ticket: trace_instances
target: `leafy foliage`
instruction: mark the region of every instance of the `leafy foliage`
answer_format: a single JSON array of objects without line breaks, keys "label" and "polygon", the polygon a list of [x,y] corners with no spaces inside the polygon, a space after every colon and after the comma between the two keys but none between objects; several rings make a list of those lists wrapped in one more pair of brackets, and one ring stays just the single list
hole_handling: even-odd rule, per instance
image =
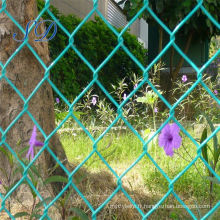
[{"label": "leafy foliage", "polygon": [[[164,23],[166,25],[172,30],[188,15],[197,4],[197,1],[187,0],[181,1],[183,0],[175,0],[177,1],[169,0],[149,0],[149,6],[154,12]],[[197,38],[203,39],[207,39],[207,38],[211,39],[212,36],[220,34],[220,31],[199,8],[195,13],[192,18],[187,20],[187,21],[184,25],[179,32],[184,35],[188,35],[190,32],[194,32]],[[124,10],[128,18],[131,19],[143,5],[143,0],[123,0],[118,3],[119,4],[125,3]],[[206,0],[208,1],[203,1],[203,5],[206,10],[210,13],[217,22],[220,22],[220,13],[219,15],[220,7],[220,1],[216,0]],[[149,23],[153,24],[157,24],[156,20],[153,18],[147,10],[145,10],[142,16]]]},{"label": "leafy foliage", "polygon": [[[42,208],[45,204],[49,204],[54,198],[53,192],[52,194],[48,185],[52,183],[62,183],[63,185],[67,184],[70,180],[66,177],[57,175],[50,176],[45,179],[41,173],[41,169],[39,165],[32,164],[29,168],[27,172],[27,176],[30,180],[33,186],[38,190],[44,186],[45,186],[44,190],[51,196],[47,197],[42,200],[38,200],[38,196],[30,184],[26,179],[21,183],[27,185],[26,189],[30,191],[31,193],[30,203],[28,208],[21,203],[20,199],[16,194],[12,201],[8,200],[8,205],[9,211],[12,207],[12,203],[17,202],[22,205],[22,208],[29,211],[23,211],[15,213],[14,216],[15,219],[22,218],[22,219],[27,215],[29,220],[36,219],[40,219],[42,216]],[[23,160],[23,153],[28,150],[28,146],[16,153],[20,161],[18,162],[16,159],[10,151],[5,149],[0,146],[0,154],[3,154],[7,158],[10,165],[10,170],[8,173],[4,168],[0,168],[4,175],[3,176],[5,180],[1,184],[5,192],[1,193],[5,197],[11,190],[11,189],[17,185],[19,181],[19,176],[24,175],[24,168],[20,162],[27,167],[29,163],[26,158]],[[84,211],[77,207],[73,207],[72,203],[73,189],[71,188],[66,190],[64,194],[52,205],[59,210],[62,219],[66,219],[67,217],[71,217],[71,219],[78,219],[78,215],[82,219],[88,220],[88,218]],[[56,169],[57,164],[51,169]],[[82,181],[77,179],[76,179],[76,181]]]},{"label": "leafy foliage", "polygon": [[[76,34],[74,38],[74,45],[91,64],[95,68],[97,68],[113,50],[118,43],[117,37],[100,18],[95,17],[95,20],[91,20],[85,23]],[[61,92],[69,99],[74,99],[76,96],[88,83],[92,79],[93,73],[81,59],[72,48],[70,48],[51,71],[51,76],[52,80]],[[122,49],[119,49],[103,68],[98,72],[100,80],[107,90],[111,91],[112,88],[109,82],[115,84],[118,80],[127,76],[131,76],[132,73],[140,74],[141,70],[137,66]],[[124,43],[132,53],[143,65],[147,65],[147,52],[139,42],[136,37],[127,32],[123,34]],[[69,43],[69,39],[59,27],[58,30],[57,35],[49,42],[50,56],[52,60],[56,59]],[[53,7],[50,9],[60,22],[69,32],[73,32],[82,20],[72,15],[65,16],[60,14],[58,10]],[[43,9],[44,3],[39,0],[39,10]],[[44,15],[44,19],[52,19],[47,16],[49,15]]]},{"label": "leafy foliage", "polygon": [[[219,161],[220,153],[220,146],[218,142],[218,138],[217,135],[214,135],[213,138],[213,147],[209,146],[207,143],[203,146],[202,151],[202,155],[203,157],[206,161],[212,168],[215,171],[213,172],[217,172],[219,168],[217,166]],[[206,120],[207,124],[202,133],[202,135],[200,140],[200,144],[202,144],[208,137],[207,131],[209,126],[211,132],[214,132],[216,128],[207,114],[203,112],[201,112],[201,116]],[[214,174],[210,171],[208,167],[207,168],[207,169],[209,176],[205,177],[210,181],[210,187],[209,191],[210,195],[210,204],[212,204],[213,184],[220,184],[220,182]]]}]

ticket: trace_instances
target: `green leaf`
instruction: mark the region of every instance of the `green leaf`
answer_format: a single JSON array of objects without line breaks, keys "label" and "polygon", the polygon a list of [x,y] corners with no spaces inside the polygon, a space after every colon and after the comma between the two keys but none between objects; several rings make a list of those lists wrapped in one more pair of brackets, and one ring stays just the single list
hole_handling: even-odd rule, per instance
[{"label": "green leaf", "polygon": [[23,153],[27,151],[29,148],[29,146],[22,148],[18,153],[19,157],[21,157]]},{"label": "green leaf", "polygon": [[174,220],[180,219],[179,218],[179,217],[177,213],[173,211],[173,212],[170,213],[170,218]]},{"label": "green leaf", "polygon": [[23,172],[23,168],[22,170],[20,166],[19,166],[13,171],[13,175],[16,176],[14,175],[18,173],[22,174]]},{"label": "green leaf", "polygon": [[80,119],[81,114],[82,115],[85,115],[87,113],[81,112],[76,112],[74,111],[73,113],[76,118],[79,119]]},{"label": "green leaf", "polygon": [[13,157],[11,153],[12,152],[7,151],[2,147],[0,147],[0,151],[8,158],[11,168],[13,165]]},{"label": "green leaf", "polygon": [[[216,135],[213,136],[213,140],[214,156],[214,163],[216,164],[218,160],[220,153],[220,151],[218,145],[218,140]],[[205,118],[206,119],[208,124],[209,124],[211,131],[214,132],[215,130],[215,128],[208,115],[203,112],[202,113],[202,114]]]},{"label": "green leaf", "polygon": [[213,32],[213,27],[211,22],[207,17],[206,22],[207,26],[209,27],[211,35]]},{"label": "green leaf", "polygon": [[[26,184],[29,188],[34,199],[35,198],[37,197],[37,195],[33,189],[32,188],[27,181],[23,181],[22,185],[23,184]],[[32,183],[35,184],[36,184],[36,182]]]},{"label": "green leaf", "polygon": [[135,3],[133,0],[132,4],[131,9],[136,9],[138,5],[136,1]]},{"label": "green leaf", "polygon": [[51,197],[49,197],[47,198],[42,201],[41,201],[38,203],[37,204],[35,207],[37,209],[44,205],[44,203],[48,204],[46,203],[50,201],[54,198]]},{"label": "green leaf", "polygon": [[15,214],[14,217],[15,218],[17,218],[25,216],[29,216],[30,215],[26,212],[19,212]]},{"label": "green leaf", "polygon": [[74,216],[70,216],[69,215],[68,220],[82,220],[78,217]]},{"label": "green leaf", "polygon": [[73,191],[72,187],[65,196],[64,201],[64,205],[68,204],[67,203],[71,197],[71,195]]},{"label": "green leaf", "polygon": [[[202,149],[202,154],[204,159],[208,162],[207,146],[207,145],[208,144],[205,144]],[[203,132],[202,133],[202,134],[200,141],[200,145],[207,137],[207,128],[204,128]]]},{"label": "green leaf", "polygon": [[75,214],[79,216],[81,220],[89,220],[88,216],[87,216],[83,210],[78,208],[70,208],[69,211],[73,211]]},{"label": "green leaf", "polygon": [[16,185],[19,180],[20,179],[15,180],[10,186],[4,188],[6,188],[6,194]]},{"label": "green leaf", "polygon": [[131,5],[130,1],[126,1],[124,5],[124,11],[130,13],[131,11]]},{"label": "green leaf", "polygon": [[35,214],[33,214],[30,216],[31,220],[34,216],[35,218],[33,219],[40,219],[40,218],[42,215],[34,213]]},{"label": "green leaf", "polygon": [[56,113],[56,116],[57,120],[63,120],[68,114],[68,112],[62,112],[60,113]]},{"label": "green leaf", "polygon": [[186,0],[184,1],[183,1],[182,5],[187,8],[189,8],[190,7],[192,2],[190,1],[192,0]]},{"label": "green leaf", "polygon": [[56,182],[59,182],[68,183],[68,178],[62,176],[56,175],[54,176],[52,176],[46,179],[44,182],[45,185],[48,184]]},{"label": "green leaf", "polygon": [[37,181],[36,181],[35,177],[31,171],[29,169],[28,173],[32,183],[33,183],[36,188],[36,185],[35,185]]},{"label": "green leaf", "polygon": [[150,91],[149,91],[144,94],[146,95],[142,97],[138,97],[137,100],[137,102],[139,102],[151,105],[151,106],[157,101],[158,97],[154,92]]},{"label": "green leaf", "polygon": [[36,166],[34,165],[33,164],[30,168],[31,172],[33,172],[36,176],[40,178],[41,177]]},{"label": "green leaf", "polygon": [[137,102],[143,103],[147,103],[147,98],[145,97],[138,97],[137,100]]},{"label": "green leaf", "polygon": [[[68,112],[58,112],[60,113],[56,113],[56,119],[59,120],[64,120],[62,119],[66,118],[66,116],[70,113]],[[82,112],[73,112],[73,115],[78,119],[80,119],[80,115],[86,114]]]},{"label": "green leaf", "polygon": [[145,131],[144,129],[144,135],[148,135],[152,132],[151,131],[148,127]]},{"label": "green leaf", "polygon": [[216,177],[212,177],[208,176],[206,178],[210,180],[212,182],[216,184],[220,184],[220,182]]}]

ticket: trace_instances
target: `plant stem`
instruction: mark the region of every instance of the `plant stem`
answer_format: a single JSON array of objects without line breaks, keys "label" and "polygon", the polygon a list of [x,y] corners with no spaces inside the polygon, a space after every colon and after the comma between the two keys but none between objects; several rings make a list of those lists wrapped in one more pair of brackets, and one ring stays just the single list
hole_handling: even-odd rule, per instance
[{"label": "plant stem", "polygon": [[[190,163],[191,161],[187,159],[181,155],[177,152],[175,152],[176,154],[186,161]],[[204,178],[201,174],[196,165],[194,164],[195,167],[199,175],[203,180]]]},{"label": "plant stem", "polygon": [[62,219],[65,219],[66,213],[65,207],[62,207]]},{"label": "plant stem", "polygon": [[[190,158],[192,160],[187,162],[191,162],[193,159],[190,154],[187,150],[183,144],[182,143],[183,148],[186,152]],[[194,165],[198,173],[203,180],[205,178],[203,177],[195,164],[194,162]]]},{"label": "plant stem", "polygon": [[[212,207],[212,202],[213,198],[212,194],[213,190],[213,183],[210,179],[210,186],[209,190],[210,196],[210,210]],[[208,168],[207,167],[209,175],[209,176],[213,178],[214,178],[214,176],[211,172],[211,170],[210,172]],[[216,164],[217,164],[216,162],[213,167],[214,172],[216,168]]]},{"label": "plant stem", "polygon": [[170,60],[170,76],[174,75],[173,74],[173,62],[174,52],[174,48],[175,47],[171,46]]},{"label": "plant stem", "polygon": [[[155,106],[151,105],[153,116],[154,132],[156,132],[156,127],[155,116],[154,107]],[[154,152],[155,156],[154,154],[156,160],[157,157],[157,154],[155,144],[154,147]],[[153,141],[153,140],[152,139],[152,141]]]},{"label": "plant stem", "polygon": [[36,202],[36,198],[35,196],[32,207],[31,214],[31,216],[33,212],[35,207]]}]

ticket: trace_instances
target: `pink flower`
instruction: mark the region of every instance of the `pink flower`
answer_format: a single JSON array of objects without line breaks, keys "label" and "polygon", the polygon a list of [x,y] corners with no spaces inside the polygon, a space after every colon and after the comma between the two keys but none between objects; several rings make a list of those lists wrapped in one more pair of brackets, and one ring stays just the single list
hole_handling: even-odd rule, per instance
[{"label": "pink flower", "polygon": [[186,75],[183,75],[182,78],[182,80],[184,83],[188,80]]},{"label": "pink flower", "polygon": [[158,112],[158,108],[156,106],[154,109],[155,114],[156,113]]},{"label": "pink flower", "polygon": [[174,147],[176,149],[180,147],[182,140],[179,134],[180,129],[178,125],[175,123],[171,124],[166,124],[164,128],[162,130],[160,135],[159,136],[159,146],[164,148],[165,153],[169,156],[173,156],[174,152],[173,151]]},{"label": "pink flower", "polygon": [[216,90],[214,90],[214,94],[216,94],[217,96],[218,92],[217,90]]},{"label": "pink flower", "polygon": [[31,137],[29,141],[29,143],[30,147],[26,156],[26,159],[27,157],[29,160],[30,155],[32,160],[34,157],[34,147],[37,146],[43,146],[44,144],[44,143],[39,141],[36,139],[37,135],[37,129],[36,125],[34,125]]},{"label": "pink flower", "polygon": [[56,98],[56,103],[58,103],[59,105],[60,101],[59,98]]},{"label": "pink flower", "polygon": [[92,104],[95,105],[96,105],[97,101],[96,97],[93,97],[92,100]]},{"label": "pink flower", "polygon": [[126,93],[124,93],[123,97],[124,101],[127,97]]},{"label": "pink flower", "polygon": [[136,83],[134,86],[134,89],[136,89],[138,85]]}]

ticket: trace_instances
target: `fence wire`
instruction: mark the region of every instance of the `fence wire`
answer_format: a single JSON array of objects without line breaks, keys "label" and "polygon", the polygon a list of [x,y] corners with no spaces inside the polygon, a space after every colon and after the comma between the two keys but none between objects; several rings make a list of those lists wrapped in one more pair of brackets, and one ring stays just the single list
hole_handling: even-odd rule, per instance
[{"label": "fence wire", "polygon": [[[220,105],[219,100],[212,92],[203,81],[203,72],[216,57],[220,55],[220,50],[200,68],[196,66],[194,62],[185,54],[175,42],[175,35],[186,22],[200,9],[219,30],[220,25],[207,10],[203,7],[203,0],[197,0],[197,4],[185,18],[171,31],[150,8],[148,0],[143,0],[143,6],[121,31],[120,33],[111,25],[101,13],[98,8],[98,0],[93,0],[93,8],[72,33],[69,33],[65,27],[61,24],[49,9],[50,4],[50,0],[45,0],[45,5],[43,9],[35,20],[38,21],[43,14],[47,12],[56,23],[64,32],[69,38],[69,42],[65,49],[60,54],[48,67],[46,65],[31,46],[28,42],[28,37],[24,41],[4,64],[0,62],[2,73],[0,80],[5,79],[16,92],[24,102],[23,110],[11,123],[4,131],[0,126],[0,131],[2,135],[0,145],[5,145],[24,169],[23,176],[13,188],[4,196],[0,194],[2,200],[0,212],[5,211],[11,219],[15,219],[6,206],[6,202],[14,191],[26,180],[30,186],[35,192],[41,201],[45,200],[41,196],[39,192],[28,177],[28,171],[44,150],[48,151],[54,159],[62,168],[68,176],[69,181],[59,194],[48,204],[44,203],[44,209],[43,214],[39,219],[51,219],[48,214],[48,210],[63,194],[71,185],[81,197],[90,209],[92,214],[92,219],[96,219],[98,214],[116,194],[120,191],[124,194],[141,215],[142,219],[146,219],[172,194],[186,210],[190,214],[193,219],[198,219],[187,205],[181,199],[174,191],[174,185],[183,174],[188,171],[193,164],[200,158],[205,165],[220,182],[220,178],[202,156],[202,149],[207,142],[220,130],[220,126],[216,128],[209,137],[200,144],[191,136],[177,120],[174,115],[177,107],[200,83],[210,96]],[[27,167],[16,155],[12,148],[7,144],[6,139],[7,133],[23,114],[27,113],[34,122],[37,122],[28,110],[28,105],[31,99],[42,85],[44,81],[47,81],[55,91],[69,107],[69,113],[63,121],[54,130],[48,137],[41,128],[37,125],[45,139],[44,145]],[[151,156],[148,152],[148,145],[153,139],[172,119],[181,129],[181,130],[193,143],[197,148],[197,155],[174,179],[170,179]],[[197,81],[172,105],[164,98],[148,78],[148,72],[159,60],[167,51],[172,45],[178,52],[190,65],[195,71],[197,75]],[[132,126],[123,116],[123,107],[128,101],[146,82],[169,109],[170,114],[168,118],[148,141],[144,141],[137,131]],[[144,213],[122,186],[122,179],[146,154],[161,174],[165,177],[169,184],[169,188],[167,192],[157,204],[150,210],[146,213]],[[123,39],[123,35],[145,10],[146,10],[170,36],[170,41],[151,63],[146,67],[139,62],[124,44]],[[143,145],[143,152],[130,167],[128,167],[119,177],[117,174],[102,156],[97,149],[97,144],[111,129],[121,118],[127,126],[139,139]],[[124,50],[129,57],[136,63],[143,73],[143,79],[139,84],[127,97],[124,101],[120,104],[112,97],[104,87],[99,80],[99,72],[103,67],[120,48]],[[93,142],[93,151],[71,172],[68,171],[51,150],[48,145],[50,139],[66,121],[69,117],[73,117],[80,126]],[[76,117],[72,113],[76,104],[83,96],[94,84],[98,85],[112,103],[116,106],[118,116],[96,140]],[[114,49],[96,69],[91,64],[76,47],[74,44],[74,37],[80,29],[94,13],[98,14],[112,32],[117,36],[118,42]],[[96,209],[92,205],[72,181],[73,175],[96,153],[110,171],[117,179],[117,187],[111,195]],[[86,88],[82,91],[72,103],[69,102],[49,79],[50,71],[67,51],[69,48],[73,49],[80,58],[89,68],[93,73],[93,78]],[[27,46],[34,55],[45,70],[44,78],[38,84],[34,90],[26,100],[13,83],[6,77],[7,67],[14,57],[21,51],[24,46]],[[21,31],[25,36],[25,31],[12,15],[7,10],[7,0],[2,0],[2,5],[0,13],[5,13]],[[220,201],[218,201],[213,208],[206,213],[201,219],[206,219],[220,207]],[[34,25],[33,23],[29,30],[29,32],[33,29]]]}]

